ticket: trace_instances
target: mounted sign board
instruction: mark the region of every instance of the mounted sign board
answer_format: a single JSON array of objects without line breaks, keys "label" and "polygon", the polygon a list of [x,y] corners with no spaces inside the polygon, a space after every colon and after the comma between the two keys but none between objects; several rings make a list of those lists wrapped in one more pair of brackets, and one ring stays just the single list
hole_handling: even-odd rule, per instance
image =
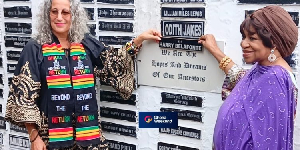
[{"label": "mounted sign board", "polygon": [[[138,75],[138,84],[143,85],[169,88],[201,91],[221,93],[221,89],[224,79],[224,73],[219,69],[219,65],[215,58],[205,49],[201,51],[176,50],[172,49],[159,48],[154,44],[143,45],[143,50],[141,50],[139,54],[137,59]],[[216,42],[222,51],[224,51],[224,42]]]}]

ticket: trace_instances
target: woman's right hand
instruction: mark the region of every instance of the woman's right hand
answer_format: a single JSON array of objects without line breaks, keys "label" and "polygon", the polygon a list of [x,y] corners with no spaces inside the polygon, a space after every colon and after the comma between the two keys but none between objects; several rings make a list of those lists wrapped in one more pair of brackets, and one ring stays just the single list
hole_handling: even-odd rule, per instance
[{"label": "woman's right hand", "polygon": [[[45,144],[39,135],[38,136],[35,141],[34,140],[31,144],[31,150],[46,150],[46,145]],[[33,136],[32,138],[34,138]]]},{"label": "woman's right hand", "polygon": [[202,44],[209,52],[213,54],[218,51],[220,51],[220,50],[217,45],[215,38],[212,34],[207,34],[202,36],[201,36],[198,41],[198,43]]}]

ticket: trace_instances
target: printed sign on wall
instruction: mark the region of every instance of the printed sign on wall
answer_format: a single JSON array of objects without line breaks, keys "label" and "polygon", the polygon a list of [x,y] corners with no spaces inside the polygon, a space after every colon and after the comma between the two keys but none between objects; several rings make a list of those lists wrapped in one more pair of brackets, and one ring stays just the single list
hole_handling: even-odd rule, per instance
[{"label": "printed sign on wall", "polygon": [[[211,54],[206,50],[200,51],[180,50],[176,50],[172,48],[176,47],[175,43],[170,43],[170,48],[164,48],[157,50],[157,45],[147,45],[144,50],[140,52],[137,59],[138,67],[138,85],[145,85],[181,89],[186,89],[200,91],[215,92],[220,93],[222,84],[223,84],[224,74],[219,68],[219,64]],[[216,42],[222,51],[224,50],[224,42]],[[191,46],[189,47],[196,48]]]},{"label": "printed sign on wall", "polygon": [[14,7],[4,7],[4,17],[13,18],[13,17],[22,18],[28,18],[32,17],[31,8],[30,8],[27,6],[16,6]]},{"label": "printed sign on wall", "polygon": [[198,7],[188,8],[182,8],[166,7],[162,7],[161,10],[161,17],[165,17],[180,18],[205,18],[205,8]]},{"label": "printed sign on wall", "polygon": [[31,29],[32,27],[31,23],[20,23],[10,22],[6,22],[5,25],[5,32],[10,33],[15,33],[26,34],[30,34],[32,33],[32,29]]}]

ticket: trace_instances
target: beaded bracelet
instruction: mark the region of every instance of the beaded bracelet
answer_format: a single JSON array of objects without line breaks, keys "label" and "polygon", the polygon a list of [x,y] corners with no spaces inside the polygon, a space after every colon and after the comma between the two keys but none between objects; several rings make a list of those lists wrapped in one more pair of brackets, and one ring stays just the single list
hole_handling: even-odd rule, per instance
[{"label": "beaded bracelet", "polygon": [[125,48],[127,52],[128,50],[128,54],[132,55],[136,55],[139,51],[142,46],[141,44],[141,46],[137,46],[133,41],[133,40],[130,41],[125,44]]},{"label": "beaded bracelet", "polygon": [[226,57],[223,57],[219,64],[219,68],[222,69],[224,62],[228,59],[230,58],[228,56],[224,56]]},{"label": "beaded bracelet", "polygon": [[230,58],[228,59],[224,62],[224,63],[222,67],[223,72],[227,66],[232,60]]},{"label": "beaded bracelet", "polygon": [[223,70],[224,71],[227,66],[232,60],[227,56],[223,57],[225,58],[222,58],[221,62],[220,60],[219,68]]}]

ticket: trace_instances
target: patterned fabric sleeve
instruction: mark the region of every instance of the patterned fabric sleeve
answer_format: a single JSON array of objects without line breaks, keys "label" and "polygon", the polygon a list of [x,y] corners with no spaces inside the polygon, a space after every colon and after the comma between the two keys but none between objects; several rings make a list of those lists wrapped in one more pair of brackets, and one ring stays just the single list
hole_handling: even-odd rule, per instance
[{"label": "patterned fabric sleeve", "polygon": [[228,72],[228,74],[227,74],[222,87],[222,100],[224,101],[229,95],[235,86],[245,74],[246,72],[246,70],[245,70],[241,67],[235,64],[234,64],[230,70]]},{"label": "patterned fabric sleeve", "polygon": [[132,56],[126,51],[124,47],[117,49],[112,48],[114,47],[107,46],[103,43],[87,35],[82,42],[90,51],[92,57],[93,55],[92,61],[95,67],[94,72],[95,76],[99,77],[101,81],[108,85],[112,86],[122,97],[124,99],[128,99],[131,95],[134,89],[134,62]]},{"label": "patterned fabric sleeve", "polygon": [[31,40],[24,48],[21,55],[16,68],[12,81],[7,102],[5,119],[23,128],[26,125],[23,123],[35,123],[40,126],[40,113],[39,109],[36,104],[36,100],[38,99],[41,85],[40,83],[38,63],[37,53],[38,51],[38,46]]}]

